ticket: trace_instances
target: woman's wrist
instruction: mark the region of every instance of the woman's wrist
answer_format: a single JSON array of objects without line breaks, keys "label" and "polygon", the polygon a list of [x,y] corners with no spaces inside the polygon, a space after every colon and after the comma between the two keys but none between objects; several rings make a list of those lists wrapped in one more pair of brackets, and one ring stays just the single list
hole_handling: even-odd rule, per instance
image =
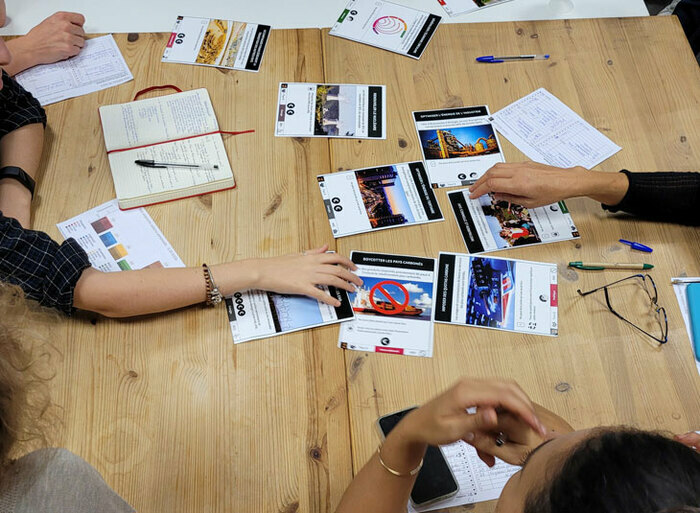
[{"label": "woman's wrist", "polygon": [[20,37],[7,41],[6,44],[12,56],[11,62],[4,67],[5,71],[11,76],[13,76],[20,72],[40,64],[37,53],[29,51],[25,46],[27,36],[20,36]]},{"label": "woman's wrist", "polygon": [[380,457],[385,465],[400,474],[407,475],[421,464],[427,448],[427,444],[419,441],[415,434],[404,426],[402,421],[392,430],[382,445]]}]

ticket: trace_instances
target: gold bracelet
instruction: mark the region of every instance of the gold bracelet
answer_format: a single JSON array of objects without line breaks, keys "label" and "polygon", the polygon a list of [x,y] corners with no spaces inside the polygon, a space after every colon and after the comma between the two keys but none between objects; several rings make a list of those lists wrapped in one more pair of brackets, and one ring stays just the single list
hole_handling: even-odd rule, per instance
[{"label": "gold bracelet", "polygon": [[391,468],[383,461],[381,453],[381,444],[377,450],[378,459],[383,468],[393,475],[399,477],[407,477],[414,476],[420,471],[422,467],[424,462],[424,458],[422,458],[417,467],[411,470],[407,473],[402,473],[395,470]]}]

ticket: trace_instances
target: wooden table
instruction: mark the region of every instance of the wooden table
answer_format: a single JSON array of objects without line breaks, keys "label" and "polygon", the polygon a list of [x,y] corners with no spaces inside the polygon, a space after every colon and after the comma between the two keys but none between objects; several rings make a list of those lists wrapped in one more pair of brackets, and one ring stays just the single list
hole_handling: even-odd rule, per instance
[{"label": "wooden table", "polygon": [[[195,308],[123,322],[84,315],[57,323],[54,330],[57,375],[52,384],[64,421],[53,442],[81,455],[97,467],[110,485],[141,512],[332,512],[347,485],[378,444],[373,424],[378,415],[426,400],[463,375],[508,377],[518,380],[532,398],[565,417],[577,428],[620,423],[679,432],[700,426],[700,385],[683,322],[669,281],[672,275],[700,275],[700,234],[697,229],[608,216],[590,199],[568,202],[582,236],[578,241],[510,250],[499,255],[558,263],[560,270],[560,334],[556,339],[442,325],[436,326],[435,356],[428,359],[340,351],[335,326],[233,346],[224,310]],[[542,85],[624,148],[600,167],[607,170],[697,170],[700,151],[700,73],[675,17],[442,26],[419,62],[328,35],[326,30],[273,31],[260,74],[159,63],[166,34],[117,35],[118,43],[136,78],[132,83],[48,107],[49,125],[34,225],[60,238],[54,224],[115,197],[97,113],[98,105],[129,101],[136,91],[155,84],[175,84],[184,89],[207,86],[223,130],[256,129],[256,133],[226,139],[238,186],[234,190],[147,208],[183,260],[191,265],[293,252],[328,242],[339,251],[366,250],[435,257],[440,250],[465,251],[443,189],[437,193],[447,221],[333,240],[314,177],[319,173],[420,159],[411,110],[487,103],[494,111]],[[274,138],[273,130],[279,81],[321,81],[388,85],[388,138],[384,141]],[[611,315],[596,298],[578,298],[575,288],[596,286],[621,276],[621,272],[578,273],[564,267],[569,260],[632,260],[616,242],[621,236],[650,244],[656,250],[649,257],[669,318],[670,342],[660,350]],[[493,53],[552,53],[551,61],[478,66],[474,56]],[[507,161],[520,161],[524,156],[502,138]],[[482,503],[475,511],[492,511],[495,503]]]}]

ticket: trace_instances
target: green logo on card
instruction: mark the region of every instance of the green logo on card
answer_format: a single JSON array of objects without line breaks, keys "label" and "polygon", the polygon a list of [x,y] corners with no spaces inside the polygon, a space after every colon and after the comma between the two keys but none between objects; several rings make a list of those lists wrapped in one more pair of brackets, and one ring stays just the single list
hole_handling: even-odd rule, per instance
[{"label": "green logo on card", "polygon": [[569,213],[568,209],[564,201],[560,201],[559,203],[562,213],[567,214]]},{"label": "green logo on card", "polygon": [[338,23],[342,23],[345,19],[346,17],[349,13],[350,12],[349,9],[345,9],[338,19]]}]

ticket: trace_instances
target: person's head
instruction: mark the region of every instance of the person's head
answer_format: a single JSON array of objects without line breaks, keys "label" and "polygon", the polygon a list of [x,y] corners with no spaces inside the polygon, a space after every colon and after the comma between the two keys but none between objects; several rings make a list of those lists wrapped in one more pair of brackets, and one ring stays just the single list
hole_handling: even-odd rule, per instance
[{"label": "person's head", "polygon": [[542,444],[529,455],[520,471],[511,478],[504,489],[496,509],[497,513],[671,513],[700,512],[700,454],[687,447],[660,434],[625,428],[600,428],[592,430],[577,431],[554,438]]},{"label": "person's head", "polygon": [[36,308],[31,306],[25,301],[22,291],[16,287],[0,283],[0,372],[0,474],[19,445],[25,444],[30,446],[37,442],[40,446],[46,443],[46,428],[52,421],[50,408],[51,404],[47,388],[49,356],[43,344],[39,342],[38,326],[52,314],[35,312]]}]

